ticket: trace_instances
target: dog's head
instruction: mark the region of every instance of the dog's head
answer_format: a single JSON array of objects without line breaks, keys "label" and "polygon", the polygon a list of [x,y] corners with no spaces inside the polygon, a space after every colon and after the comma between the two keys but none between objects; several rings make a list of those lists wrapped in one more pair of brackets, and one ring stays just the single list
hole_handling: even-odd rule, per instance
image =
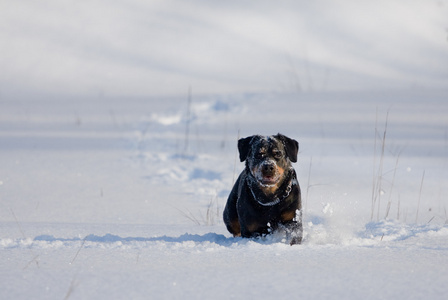
[{"label": "dog's head", "polygon": [[264,136],[256,135],[240,139],[238,142],[238,146],[241,162],[246,161],[246,166],[261,187],[275,187],[283,181],[285,172],[291,168],[291,162],[297,162],[297,157],[299,146],[297,141],[280,134],[272,136]]}]

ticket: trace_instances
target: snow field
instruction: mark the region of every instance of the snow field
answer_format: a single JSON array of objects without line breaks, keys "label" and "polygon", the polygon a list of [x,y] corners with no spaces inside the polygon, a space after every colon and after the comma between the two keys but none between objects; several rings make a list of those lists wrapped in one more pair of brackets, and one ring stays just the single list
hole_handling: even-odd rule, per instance
[{"label": "snow field", "polygon": [[[212,296],[216,299],[258,297],[267,299],[285,295],[317,299],[336,298],[401,298],[418,299],[428,295],[433,299],[444,299],[446,295],[448,235],[446,220],[446,122],[441,116],[447,111],[443,92],[406,93],[276,94],[193,97],[189,107],[185,97],[167,98],[162,101],[147,99],[130,99],[125,103],[118,99],[81,99],[61,105],[54,100],[3,103],[1,140],[7,147],[2,148],[0,252],[2,298],[26,299],[35,294],[37,298],[104,299],[190,298],[195,299]],[[278,131],[297,139],[300,144],[299,162],[295,164],[304,197],[304,243],[298,247],[286,245],[279,234],[256,240],[232,238],[221,221],[221,212],[234,180],[244,165],[236,160],[236,138],[258,133],[273,134]],[[379,211],[376,202],[372,213],[373,148],[376,122],[379,146],[387,110],[389,115]],[[385,219],[389,200],[391,204],[389,217]],[[423,170],[425,174],[421,195],[420,188]]]}]

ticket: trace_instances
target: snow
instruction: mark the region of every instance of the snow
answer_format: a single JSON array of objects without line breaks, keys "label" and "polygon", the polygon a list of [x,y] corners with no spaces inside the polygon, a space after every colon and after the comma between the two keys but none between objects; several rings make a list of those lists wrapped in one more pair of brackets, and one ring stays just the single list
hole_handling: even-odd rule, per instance
[{"label": "snow", "polygon": [[[446,46],[447,2],[385,1],[339,5],[322,2],[285,2],[284,6],[266,1],[241,4],[217,1],[191,1],[191,6],[179,1],[108,3],[100,1],[70,5],[49,1],[43,6],[4,1],[0,6],[0,40],[2,44],[0,87],[0,299],[234,299],[286,297],[312,299],[445,299],[448,294],[448,229],[447,225],[448,159]],[[259,239],[233,238],[226,230],[221,214],[232,185],[245,165],[238,160],[237,139],[254,134],[271,135],[280,132],[300,142],[298,161],[294,165],[303,195],[304,240],[301,245],[289,246],[280,233]],[[371,38],[382,41],[372,48]],[[86,27],[74,26],[81,20]]]},{"label": "snow", "polygon": [[[371,100],[351,109],[361,95],[368,100],[372,93],[332,93],[339,101],[335,112],[329,94],[268,94],[228,97],[226,109],[216,109],[217,96],[193,97],[188,148],[185,135],[187,104],[185,97],[166,98],[161,108],[152,105],[158,99],[79,99],[72,101],[58,99],[2,101],[1,162],[0,261],[2,298],[142,299],[147,298],[245,298],[249,297],[272,298],[283,294],[315,299],[336,298],[420,298],[445,299],[447,291],[448,234],[446,210],[446,120],[437,116],[448,112],[444,92],[411,93],[405,91],[382,95],[381,102]],[[245,165],[237,160],[236,144],[239,128],[241,137],[254,133],[271,134],[276,130],[298,139],[300,144],[299,162],[295,165],[304,196],[304,243],[299,246],[288,246],[280,234],[259,240],[233,238],[226,230],[220,216],[233,181]],[[371,204],[375,118],[384,119],[386,109],[389,115],[384,163],[384,195],[380,197],[379,215],[375,204],[373,221]],[[162,123],[155,115],[181,115],[180,122]],[[397,154],[397,149],[401,150],[393,187],[391,183]],[[385,219],[388,201],[391,202],[389,217]],[[365,106],[373,108],[360,118]],[[421,121],[411,119],[419,110]],[[317,126],[309,113],[321,120]],[[421,176],[424,170],[425,175],[420,195]],[[377,123],[379,133],[384,124]],[[408,101],[399,102],[406,94]]]}]

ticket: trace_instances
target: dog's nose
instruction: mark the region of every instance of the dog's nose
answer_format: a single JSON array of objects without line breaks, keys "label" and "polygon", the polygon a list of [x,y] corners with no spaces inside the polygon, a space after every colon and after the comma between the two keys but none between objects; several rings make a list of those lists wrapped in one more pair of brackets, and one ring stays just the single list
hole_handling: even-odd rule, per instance
[{"label": "dog's nose", "polygon": [[262,168],[263,172],[268,173],[273,173],[275,169],[275,165],[272,163],[265,163]]}]

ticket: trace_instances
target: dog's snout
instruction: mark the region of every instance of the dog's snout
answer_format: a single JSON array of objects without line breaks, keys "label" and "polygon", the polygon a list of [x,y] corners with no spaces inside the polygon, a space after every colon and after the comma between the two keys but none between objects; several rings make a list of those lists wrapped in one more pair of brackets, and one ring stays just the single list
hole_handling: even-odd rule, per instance
[{"label": "dog's snout", "polygon": [[271,174],[275,172],[275,164],[272,162],[267,162],[263,164],[262,169],[263,173]]}]

